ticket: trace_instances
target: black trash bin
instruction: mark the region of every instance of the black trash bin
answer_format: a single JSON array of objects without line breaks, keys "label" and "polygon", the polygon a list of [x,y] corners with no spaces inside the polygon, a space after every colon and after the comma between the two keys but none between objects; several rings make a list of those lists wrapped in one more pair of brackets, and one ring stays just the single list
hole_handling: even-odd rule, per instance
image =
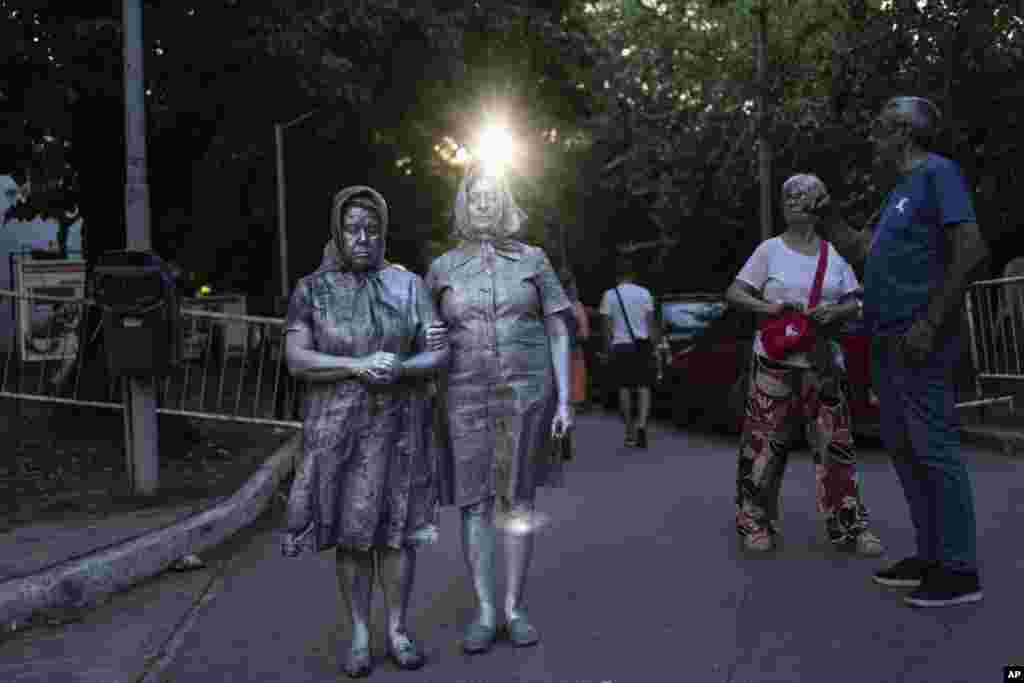
[{"label": "black trash bin", "polygon": [[180,365],[182,354],[182,328],[180,314],[180,300],[176,290],[172,271],[164,261],[150,252],[128,250],[107,252],[98,258],[94,273],[94,296],[102,311],[103,328],[108,366],[114,376],[164,376]]}]

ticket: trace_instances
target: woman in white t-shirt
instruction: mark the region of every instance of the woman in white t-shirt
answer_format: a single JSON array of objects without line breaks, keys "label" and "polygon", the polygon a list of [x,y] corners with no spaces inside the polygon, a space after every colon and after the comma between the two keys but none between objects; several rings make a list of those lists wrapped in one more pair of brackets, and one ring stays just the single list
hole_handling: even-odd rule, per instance
[{"label": "woman in white t-shirt", "polygon": [[869,529],[868,512],[862,499],[848,404],[838,377],[844,366],[840,345],[827,332],[860,314],[859,284],[852,268],[827,241],[828,257],[820,298],[814,310],[807,310],[822,243],[814,229],[816,219],[809,210],[828,197],[824,183],[812,174],[792,176],[781,187],[787,231],[760,244],[740,271],[725,297],[734,307],[769,317],[793,310],[807,312],[820,339],[813,353],[793,353],[779,360],[768,357],[758,332],[754,344],[754,358],[739,456],[737,483],[737,529],[747,549],[765,551],[775,547],[781,481],[792,444],[793,417],[802,421],[814,456],[818,511],[823,515],[829,540],[837,547],[873,557],[884,551],[879,538]]}]

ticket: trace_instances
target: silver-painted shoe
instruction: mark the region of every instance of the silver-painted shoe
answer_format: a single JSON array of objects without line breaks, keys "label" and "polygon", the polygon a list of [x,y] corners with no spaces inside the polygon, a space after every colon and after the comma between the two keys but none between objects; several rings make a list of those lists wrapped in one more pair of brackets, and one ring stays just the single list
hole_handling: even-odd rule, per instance
[{"label": "silver-painted shoe", "polygon": [[509,621],[506,626],[506,632],[510,641],[517,647],[523,647],[535,645],[539,642],[539,634],[536,628],[523,617],[518,617]]},{"label": "silver-painted shoe", "polygon": [[474,621],[467,628],[462,643],[462,647],[465,652],[470,654],[485,653],[491,648],[495,641],[497,636],[497,629],[494,627],[489,627]]},{"label": "silver-painted shoe", "polygon": [[343,669],[344,673],[351,678],[361,678],[369,676],[372,670],[372,660],[369,648],[361,648],[350,651],[348,659]]},{"label": "silver-painted shoe", "polygon": [[404,639],[397,644],[389,643],[388,648],[388,654],[398,667],[405,670],[416,670],[420,668],[424,665],[425,660],[419,649],[413,641],[409,639]]}]

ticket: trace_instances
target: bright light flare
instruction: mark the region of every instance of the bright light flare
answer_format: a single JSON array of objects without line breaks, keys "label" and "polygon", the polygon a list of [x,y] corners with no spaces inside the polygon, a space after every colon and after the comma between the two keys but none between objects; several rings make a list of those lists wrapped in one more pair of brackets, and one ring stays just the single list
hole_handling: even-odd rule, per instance
[{"label": "bright light flare", "polygon": [[552,521],[550,516],[534,511],[527,514],[499,514],[496,516],[495,525],[505,533],[513,535],[523,535],[535,532],[542,528],[550,525]]},{"label": "bright light flare", "polygon": [[490,172],[501,173],[511,164],[516,151],[513,137],[505,127],[496,125],[486,128],[481,134],[474,155]]}]

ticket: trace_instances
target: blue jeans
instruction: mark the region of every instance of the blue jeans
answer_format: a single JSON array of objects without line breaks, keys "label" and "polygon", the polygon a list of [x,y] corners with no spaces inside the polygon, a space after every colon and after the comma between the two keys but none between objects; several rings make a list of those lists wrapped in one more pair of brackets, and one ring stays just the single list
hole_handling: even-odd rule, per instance
[{"label": "blue jeans", "polygon": [[937,562],[951,571],[977,571],[975,510],[969,473],[961,457],[953,372],[960,353],[960,339],[956,337],[938,342],[939,346],[920,368],[909,366],[904,362],[898,336],[875,336],[872,345],[873,383],[880,402],[881,434],[905,493],[916,534],[917,555],[921,560]]}]

